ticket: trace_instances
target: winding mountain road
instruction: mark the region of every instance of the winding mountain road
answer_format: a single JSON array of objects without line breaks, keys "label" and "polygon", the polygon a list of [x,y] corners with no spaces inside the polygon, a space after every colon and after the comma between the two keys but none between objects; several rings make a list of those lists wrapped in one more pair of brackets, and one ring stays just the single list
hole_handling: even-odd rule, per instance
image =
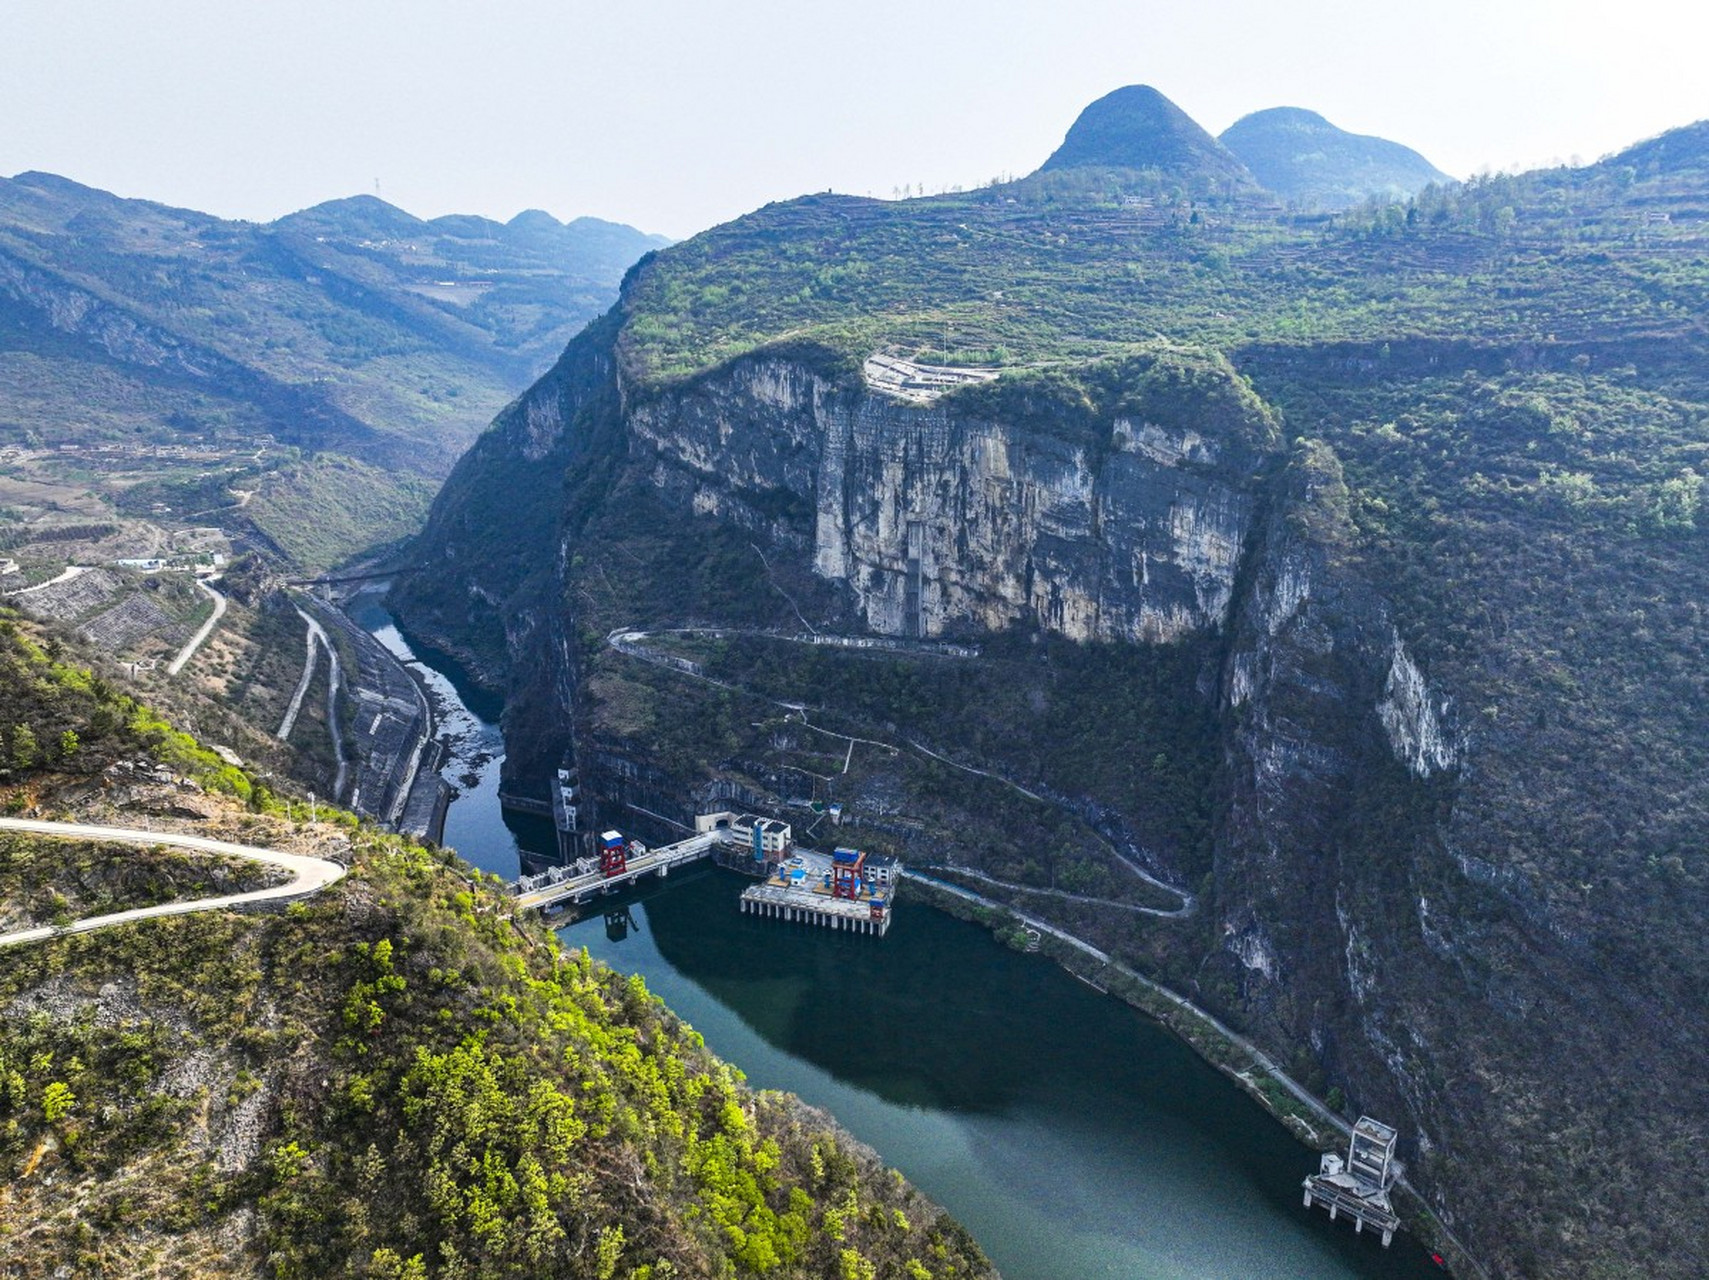
[{"label": "winding mountain road", "polygon": [[995,887],[1018,892],[1107,907],[1168,919],[1180,919],[1192,915],[1197,906],[1194,895],[1151,877],[1123,859],[1126,864],[1153,886],[1181,898],[1182,905],[1173,909],[1159,908],[1112,899],[1079,894],[1055,888],[1032,886],[1001,880],[976,869],[952,864],[944,864],[942,870],[970,878]]},{"label": "winding mountain road", "polygon": [[88,932],[148,918],[224,909],[251,903],[298,898],[318,892],[344,877],[345,868],[336,862],[311,856],[236,844],[194,835],[32,819],[0,818],[0,830],[48,837],[106,841],[147,846],[160,845],[192,851],[228,855],[283,868],[294,875],[287,883],[242,893],[173,902],[87,918],[64,926],[41,926],[0,934],[0,948],[40,941],[63,934]]},{"label": "winding mountain road", "polygon": [[331,796],[335,801],[343,796],[349,772],[349,766],[339,725],[337,707],[339,686],[341,678],[341,665],[338,652],[320,622],[299,606],[296,611],[327,654],[329,662],[329,676],[327,698],[327,724],[336,762],[336,775]]},{"label": "winding mountain road", "polygon": [[315,622],[303,615],[306,623],[305,632],[306,653],[304,667],[286,712],[275,735],[281,741],[288,740],[316,670],[318,653]]},{"label": "winding mountain road", "polygon": [[227,609],[227,599],[204,580],[196,578],[196,585],[214,600],[214,608],[211,615],[185,645],[166,668],[168,676],[177,676],[195,653],[217,626]]},{"label": "winding mountain road", "polygon": [[[652,632],[631,628],[616,628],[605,637],[608,646],[619,653],[719,687],[761,699],[798,716],[804,728],[849,742],[849,755],[842,770],[847,773],[855,742],[901,754],[898,744],[853,736],[810,724],[806,704],[781,701],[706,675],[695,663],[655,650],[646,644]],[[1165,909],[1049,889],[1012,884],[966,868],[951,869],[995,886],[1169,919],[1187,918],[1197,910],[1197,898],[1192,892],[1162,880],[1122,852],[1108,836],[1096,832],[1113,858],[1151,887],[1181,899],[1179,908]],[[682,627],[663,629],[665,634],[701,636],[746,635],[794,643],[845,644],[851,647],[919,652],[964,658],[978,658],[977,650],[929,642],[835,636],[814,632],[809,638],[736,628]],[[1040,794],[1003,775],[957,761],[912,738],[905,739],[909,746],[944,765],[1000,783],[1034,802],[1063,808],[1063,802]]]}]

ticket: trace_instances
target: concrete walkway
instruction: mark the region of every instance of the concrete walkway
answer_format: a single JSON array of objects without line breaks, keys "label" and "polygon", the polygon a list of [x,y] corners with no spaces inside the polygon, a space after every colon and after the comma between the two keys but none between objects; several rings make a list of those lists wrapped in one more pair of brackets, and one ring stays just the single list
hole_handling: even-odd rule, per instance
[{"label": "concrete walkway", "polygon": [[0,935],[0,948],[39,941],[63,934],[87,932],[148,918],[225,909],[250,903],[290,899],[310,895],[338,881],[346,872],[339,863],[315,857],[235,844],[205,837],[169,832],[28,819],[0,818],[0,830],[50,837],[106,841],[147,846],[161,845],[193,851],[228,855],[284,868],[293,874],[293,879],[285,884],[238,894],[174,902],[83,919],[66,926],[41,926]]}]

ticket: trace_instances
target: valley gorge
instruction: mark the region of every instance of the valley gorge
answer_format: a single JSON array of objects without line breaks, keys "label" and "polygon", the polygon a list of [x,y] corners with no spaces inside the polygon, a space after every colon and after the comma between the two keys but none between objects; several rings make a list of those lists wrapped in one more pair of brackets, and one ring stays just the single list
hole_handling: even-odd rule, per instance
[{"label": "valley gorge", "polygon": [[[1701,703],[1700,533],[1666,514],[1704,448],[1694,312],[1628,316],[1598,330],[1566,312],[1570,281],[1534,292],[1537,318],[1494,320],[1437,307],[1464,270],[1532,271],[1522,253],[1457,232],[1244,242],[1239,202],[1215,214],[1237,230],[1200,244],[1188,228],[1075,230],[1074,207],[917,201],[918,209],[814,197],[761,212],[642,262],[617,305],[475,443],[437,500],[393,601],[405,623],[505,695],[509,777],[522,787],[573,761],[601,821],[659,837],[708,806],[842,803],[855,840],[948,874],[1075,932],[1233,1023],[1323,1097],[1398,1125],[1410,1180],[1491,1275],[1694,1273],[1701,1249],[1689,1141],[1671,1118],[1706,1114],[1695,1048],[1704,1042],[1695,847],[1705,803]],[[1143,250],[1150,306],[1221,252],[1222,294],[1248,299],[1248,334],[1186,308],[1131,339],[1110,310],[1085,317],[1100,351],[1040,349],[977,382],[938,362],[909,315],[888,319],[883,284],[789,294],[797,247],[813,244],[817,271],[862,272],[880,251],[919,265],[932,305],[970,307],[960,323],[1013,352],[1038,333],[994,287],[1038,266],[998,256],[975,267],[931,243],[995,237],[1079,237],[1058,276]],[[1321,339],[1270,330],[1300,260],[1358,270],[1398,254],[1419,284],[1403,315],[1325,308]],[[862,364],[874,350],[912,361],[954,385],[910,400],[872,383]],[[607,642],[624,630],[670,638],[669,662],[646,664]],[[1649,187],[1686,200],[1696,178],[1665,173]],[[1642,467],[1615,458],[1639,430],[1652,433]],[[1192,910],[1147,888],[1128,864],[1187,895]],[[887,650],[838,649],[827,636],[893,642]]]},{"label": "valley gorge", "polygon": [[[1594,162],[1452,181],[1416,152],[1289,107],[1250,114],[1217,139],[1155,89],[1133,84],[1093,101],[1034,174],[889,201],[827,192],[774,202],[676,243],[598,219],[415,217],[367,195],[252,224],[115,196],[39,172],[0,185],[0,583],[31,587],[0,602],[0,810],[39,819],[211,831],[244,844],[320,850],[347,874],[276,913],[207,912],[31,942],[0,966],[0,1274],[471,1275],[944,1277],[1240,1273],[1385,1275],[1693,1277],[1709,1273],[1702,1181],[1709,890],[1709,121],[1676,129]],[[549,921],[503,883],[616,830],[656,850],[719,810],[783,819],[802,848],[854,847],[904,864],[888,938],[736,914],[728,868],[656,879]],[[0,846],[13,922],[64,928],[78,913],[194,892],[198,866],[10,835]],[[1297,1179],[1364,1114],[1397,1130],[1403,1240],[1299,1207]],[[561,786],[574,788],[576,836],[551,830]],[[419,777],[428,821],[404,824],[398,802]]]}]

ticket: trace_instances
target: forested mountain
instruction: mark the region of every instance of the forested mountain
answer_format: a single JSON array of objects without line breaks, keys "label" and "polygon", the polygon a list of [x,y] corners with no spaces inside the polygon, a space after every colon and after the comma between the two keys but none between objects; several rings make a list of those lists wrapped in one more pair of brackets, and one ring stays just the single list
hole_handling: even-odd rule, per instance
[{"label": "forested mountain", "polygon": [[[1236,1023],[1337,1104],[1396,1122],[1414,1181],[1494,1275],[1698,1276],[1709,1262],[1695,1173],[1709,1102],[1703,1078],[1708,751],[1703,476],[1709,464],[1709,196],[1699,124],[1592,166],[1432,186],[1411,200],[1330,217],[1287,213],[1145,89],[1095,103],[1045,170],[1016,184],[897,204],[821,195],[771,206],[642,260],[612,310],[474,445],[438,497],[398,603],[410,623],[510,694],[505,727],[517,783],[573,757],[601,818],[645,831],[648,811],[682,822],[715,796],[764,807],[840,801],[849,841],[892,851],[1054,919]],[[830,753],[821,726],[891,748]],[[696,627],[641,644],[608,635]]]},{"label": "forested mountain", "polygon": [[[564,950],[540,923],[512,922],[510,899],[453,855],[358,825],[354,816],[286,800],[154,716],[105,675],[74,665],[70,641],[0,610],[0,809],[195,834],[340,860],[350,872],[314,897],[271,912],[214,911],[147,920],[0,949],[0,1273],[300,1277],[705,1277],[737,1275],[973,1278],[993,1274],[967,1233],[818,1112],[783,1094],[753,1092],[636,979]],[[256,863],[0,831],[0,932],[178,898],[231,892],[259,878]]]},{"label": "forested mountain", "polygon": [[1250,185],[1252,178],[1239,159],[1161,93],[1148,86],[1138,85],[1121,88],[1090,104],[1073,123],[1064,140],[1039,169],[1040,174],[1078,169],[1148,171],[1184,182],[1193,191],[1213,190],[1225,184]]},{"label": "forested mountain", "polygon": [[1404,200],[1432,183],[1453,181],[1414,150],[1389,140],[1342,131],[1316,112],[1295,108],[1274,108],[1246,115],[1218,137],[1218,141],[1245,164],[1262,186],[1290,201],[1309,208],[1342,209],[1375,197]]}]

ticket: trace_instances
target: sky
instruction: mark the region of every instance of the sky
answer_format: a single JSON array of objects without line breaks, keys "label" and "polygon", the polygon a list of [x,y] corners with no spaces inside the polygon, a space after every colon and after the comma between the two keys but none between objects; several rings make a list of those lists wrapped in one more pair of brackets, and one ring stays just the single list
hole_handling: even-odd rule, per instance
[{"label": "sky", "polygon": [[1709,7],[1681,0],[1413,0],[981,0],[977,3],[669,0],[134,0],[0,0],[0,175],[42,169],[112,191],[233,217],[265,221],[327,199],[372,192],[424,218],[459,211],[506,218],[526,208],[604,217],[680,238],[771,201],[827,189],[889,198],[903,188],[936,190],[1030,172],[1053,150],[1082,106],[1122,84],[1153,84],[1214,134],[1250,111],[1281,105],[1313,108],[1343,128],[1402,141],[1454,176],[1594,159],[1664,130],[1709,116],[1709,82],[1700,64],[1709,42]]}]

